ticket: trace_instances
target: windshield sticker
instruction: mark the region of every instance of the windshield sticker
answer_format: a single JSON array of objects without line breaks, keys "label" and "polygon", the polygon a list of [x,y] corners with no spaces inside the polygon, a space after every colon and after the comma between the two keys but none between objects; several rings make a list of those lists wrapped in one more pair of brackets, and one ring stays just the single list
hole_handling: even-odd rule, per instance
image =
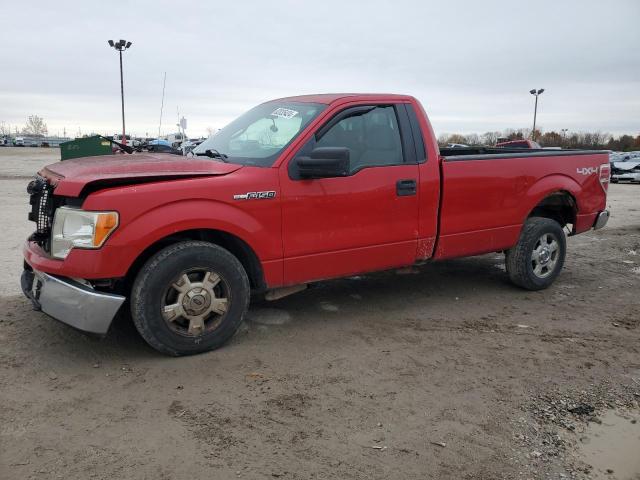
[{"label": "windshield sticker", "polygon": [[273,116],[281,118],[290,119],[297,115],[298,113],[297,111],[284,108],[277,108],[273,113],[272,111],[271,116]]}]

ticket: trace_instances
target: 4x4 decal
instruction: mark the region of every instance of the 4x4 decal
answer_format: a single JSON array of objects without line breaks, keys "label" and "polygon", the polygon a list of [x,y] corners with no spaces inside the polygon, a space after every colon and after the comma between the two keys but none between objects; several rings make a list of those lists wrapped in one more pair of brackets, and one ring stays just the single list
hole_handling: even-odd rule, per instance
[{"label": "4x4 decal", "polygon": [[587,175],[598,173],[598,167],[583,167],[581,168],[577,168],[577,172],[578,174]]}]

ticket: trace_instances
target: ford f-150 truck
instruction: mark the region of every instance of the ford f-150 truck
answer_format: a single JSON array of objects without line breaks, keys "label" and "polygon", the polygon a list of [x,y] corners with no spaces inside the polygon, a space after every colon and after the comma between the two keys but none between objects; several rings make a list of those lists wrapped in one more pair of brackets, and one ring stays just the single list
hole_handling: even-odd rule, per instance
[{"label": "ford f-150 truck", "polygon": [[609,215],[605,208],[610,171],[607,154],[590,151],[556,151],[479,147],[440,150],[428,119],[420,103],[412,96],[379,94],[322,94],[278,99],[254,107],[197,147],[189,158],[165,154],[119,154],[58,162],[42,169],[28,187],[36,230],[24,245],[23,291],[39,310],[85,332],[105,335],[118,310],[129,311],[137,330],[153,348],[170,355],[192,354],[220,347],[234,334],[247,311],[252,293],[274,299],[321,280],[491,252],[505,252],[506,270],[514,284],[533,291],[550,286],[564,266],[567,236],[605,226]]}]

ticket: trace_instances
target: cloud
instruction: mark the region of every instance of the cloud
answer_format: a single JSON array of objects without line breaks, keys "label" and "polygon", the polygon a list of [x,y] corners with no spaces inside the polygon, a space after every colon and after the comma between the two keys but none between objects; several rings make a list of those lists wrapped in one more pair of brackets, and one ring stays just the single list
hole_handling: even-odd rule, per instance
[{"label": "cloud", "polygon": [[23,21],[4,21],[0,39],[4,48],[0,92],[0,121],[22,125],[29,114],[44,115],[51,131],[97,131],[111,134],[120,128],[119,72],[116,52],[108,47],[106,40],[124,38],[134,43],[124,55],[127,128],[138,136],[158,131],[163,72],[168,72],[163,124],[167,133],[177,121],[177,110],[189,119],[189,135],[202,135],[207,127],[219,127],[253,105],[270,98],[314,92],[351,91],[410,93],[422,100],[438,132],[473,132],[529,126],[533,103],[529,88],[546,88],[540,99],[539,124],[546,129],[594,130],[636,134],[640,129],[640,54],[640,31],[635,24],[640,15],[640,3],[634,0],[604,4],[596,0],[562,2],[543,0],[527,5],[506,1],[329,1],[319,2],[282,1],[207,2],[184,0],[178,3],[165,1],[96,3],[83,1],[13,3],[10,16]]}]

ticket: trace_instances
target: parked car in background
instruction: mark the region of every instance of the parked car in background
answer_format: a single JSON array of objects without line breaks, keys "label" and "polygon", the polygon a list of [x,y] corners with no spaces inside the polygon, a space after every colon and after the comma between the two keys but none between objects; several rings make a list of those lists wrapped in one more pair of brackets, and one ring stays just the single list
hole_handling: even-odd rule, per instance
[{"label": "parked car in background", "polygon": [[37,138],[31,138],[25,137],[24,142],[25,142],[25,146],[30,147],[40,147],[41,145],[41,139]]},{"label": "parked car in background", "polygon": [[25,141],[23,137],[16,137],[13,142],[14,146],[19,147],[24,147],[25,145]]},{"label": "parked car in background", "polygon": [[131,140],[131,139],[130,135],[126,135],[124,136],[121,134],[117,134],[112,135],[112,139],[117,142],[122,143],[124,143],[123,139],[126,139],[127,145]]},{"label": "parked car in background", "polygon": [[142,138],[140,142],[140,147],[143,149],[147,149],[150,143],[156,141],[157,139],[153,137],[145,137],[147,138]]},{"label": "parked car in background", "polygon": [[205,139],[188,139],[181,144],[179,148],[185,156],[192,152],[196,147],[202,143]]},{"label": "parked car in background", "polygon": [[611,183],[625,182],[640,183],[640,156],[635,160],[630,160],[614,162],[611,166]]},{"label": "parked car in background", "polygon": [[[126,144],[129,146],[133,147],[137,147],[141,146],[141,143],[139,139],[133,138],[129,135],[125,135],[124,138],[126,138]],[[124,143],[122,134],[114,134],[112,137],[113,140],[118,142],[120,143]]]},{"label": "parked car in background", "polygon": [[178,132],[179,133],[172,133],[165,136],[161,137],[162,140],[164,140],[168,141],[171,145],[175,147],[179,147],[186,137],[182,133]]},{"label": "parked car in background", "polygon": [[619,152],[609,152],[609,160],[611,164],[616,163],[614,162],[620,161],[622,160],[621,153]]},{"label": "parked car in background", "polygon": [[617,162],[640,161],[640,151],[622,152],[615,152],[609,151],[609,160],[612,165]]},{"label": "parked car in background", "polygon": [[526,139],[514,140],[496,143],[496,147],[512,148],[535,149],[541,149],[541,146],[536,142],[531,140]]},{"label": "parked car in background", "polygon": [[169,153],[171,154],[182,155],[182,151],[170,144],[167,140],[159,139],[149,141],[146,148],[149,152],[162,153]]},{"label": "parked car in background", "polygon": [[633,151],[635,152],[623,152],[620,154],[620,158],[617,160],[622,162],[629,161],[640,161],[640,152],[639,152]]}]

